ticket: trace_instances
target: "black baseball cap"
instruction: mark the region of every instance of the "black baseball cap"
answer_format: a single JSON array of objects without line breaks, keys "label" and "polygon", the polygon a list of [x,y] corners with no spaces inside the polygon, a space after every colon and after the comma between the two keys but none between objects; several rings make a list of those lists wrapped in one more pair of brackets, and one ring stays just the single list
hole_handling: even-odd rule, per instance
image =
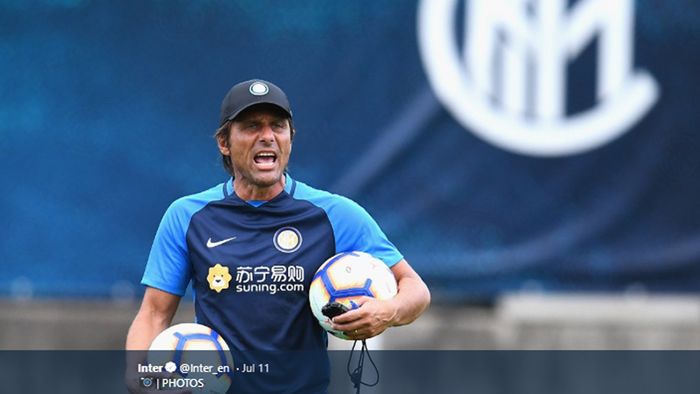
[{"label": "black baseball cap", "polygon": [[235,84],[229,91],[222,102],[220,118],[220,125],[222,125],[227,121],[233,119],[244,110],[254,105],[261,104],[271,104],[283,109],[292,119],[292,113],[288,99],[286,95],[279,87],[272,83],[261,79],[254,79]]}]

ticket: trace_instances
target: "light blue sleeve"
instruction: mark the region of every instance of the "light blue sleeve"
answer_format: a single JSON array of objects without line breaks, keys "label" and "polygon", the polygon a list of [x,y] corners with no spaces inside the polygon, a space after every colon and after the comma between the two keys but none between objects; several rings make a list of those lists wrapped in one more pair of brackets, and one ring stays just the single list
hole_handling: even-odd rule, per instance
[{"label": "light blue sleeve", "polygon": [[301,182],[296,181],[294,197],[308,201],[324,210],[331,224],[335,241],[336,253],[355,251],[360,251],[368,253],[381,260],[390,267],[401,261],[404,257],[389,240],[376,222],[365,209],[355,202],[345,197],[313,188]]},{"label": "light blue sleeve", "polygon": [[187,209],[185,199],[179,199],[170,205],[162,219],[156,234],[141,283],[147,286],[155,288],[180,296],[184,295],[191,276],[191,265],[189,261],[186,240],[186,234],[192,213]]},{"label": "light blue sleeve", "polygon": [[402,255],[397,249],[394,244],[389,241],[387,237],[376,222],[365,209],[353,201],[341,196],[335,196],[335,202],[329,206],[327,213],[334,231],[337,252],[360,251],[368,253],[384,262],[387,266],[391,267],[403,259]]}]

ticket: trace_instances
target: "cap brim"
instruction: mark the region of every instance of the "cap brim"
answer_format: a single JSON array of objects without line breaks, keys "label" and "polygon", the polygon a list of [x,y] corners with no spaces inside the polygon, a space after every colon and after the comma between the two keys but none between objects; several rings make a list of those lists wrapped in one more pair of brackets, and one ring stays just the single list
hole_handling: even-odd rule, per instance
[{"label": "cap brim", "polygon": [[235,119],[239,114],[248,109],[255,106],[265,104],[273,105],[277,107],[286,113],[290,117],[288,118],[292,118],[292,114],[288,109],[276,102],[262,99],[262,100],[257,101],[249,103],[244,106],[237,111],[226,118],[221,122],[222,124],[227,121]]}]

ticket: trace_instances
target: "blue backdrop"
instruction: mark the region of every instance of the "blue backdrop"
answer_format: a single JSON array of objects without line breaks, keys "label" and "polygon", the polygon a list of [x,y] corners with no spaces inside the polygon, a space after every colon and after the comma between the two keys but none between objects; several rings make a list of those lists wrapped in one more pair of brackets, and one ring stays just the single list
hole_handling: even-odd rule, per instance
[{"label": "blue backdrop", "polygon": [[[697,109],[700,85],[700,4],[680,0],[635,2],[634,66],[651,74],[659,86],[659,97],[649,112],[626,133],[603,146],[573,155],[538,157],[506,151],[472,134],[438,101],[423,67],[417,37],[417,2],[401,0],[337,2],[318,0],[299,2],[265,1],[145,1],[38,0],[0,2],[0,216],[4,225],[0,239],[0,295],[108,296],[127,292],[139,282],[158,222],[170,202],[180,196],[197,192],[226,179],[212,136],[217,124],[220,101],[233,83],[256,77],[272,80],[286,91],[292,102],[297,130],[289,172],[296,178],[317,187],[347,195],[366,207],[439,297],[489,297],[504,291],[536,286],[547,290],[620,290],[643,287],[655,291],[700,291],[700,154],[700,113]],[[570,101],[582,106],[592,96],[597,54],[592,44],[575,63],[568,81]]]}]

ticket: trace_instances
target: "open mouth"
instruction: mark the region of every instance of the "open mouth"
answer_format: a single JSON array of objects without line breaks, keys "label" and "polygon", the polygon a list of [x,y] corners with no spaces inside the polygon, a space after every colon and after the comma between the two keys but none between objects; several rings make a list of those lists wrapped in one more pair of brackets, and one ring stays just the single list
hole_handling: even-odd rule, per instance
[{"label": "open mouth", "polygon": [[277,159],[277,155],[275,153],[271,152],[260,152],[255,155],[254,158],[255,163],[264,166],[271,166],[275,164]]}]

